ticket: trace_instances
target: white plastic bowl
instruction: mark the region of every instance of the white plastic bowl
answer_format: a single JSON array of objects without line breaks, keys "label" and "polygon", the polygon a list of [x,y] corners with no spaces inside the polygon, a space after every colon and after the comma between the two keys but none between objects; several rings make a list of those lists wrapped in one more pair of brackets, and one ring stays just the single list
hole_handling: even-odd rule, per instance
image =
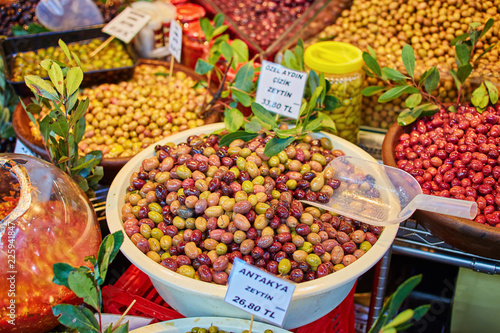
[{"label": "white plastic bowl", "polygon": [[[237,319],[233,318],[213,317],[192,317],[190,318],[185,318],[172,320],[149,325],[132,331],[131,333],[181,333],[190,332],[195,327],[205,328],[207,329],[212,325],[218,326],[219,330],[224,330],[230,332],[241,332],[250,328],[250,320]],[[257,333],[262,333],[266,330],[269,329],[276,333],[291,333],[291,332],[272,325],[256,322],[252,323],[252,332]]]},{"label": "white plastic bowl", "polygon": [[[150,259],[135,246],[129,238],[125,237],[121,250],[132,263],[148,275],[159,294],[171,307],[187,317],[210,316],[231,317],[249,319],[251,315],[225,302],[224,298],[227,287],[188,278],[163,267]],[[393,225],[385,228],[375,245],[363,256],[344,269],[316,280],[297,284],[293,297],[283,324],[284,329],[292,329],[305,325],[318,319],[330,312],[342,302],[353,286],[357,278],[377,263],[390,247],[397,233],[398,225]],[[106,203],[106,217],[110,232],[124,231],[121,216],[121,210],[131,174],[138,170],[143,160],[154,155],[154,144],[144,150],[129,161],[121,170],[115,178],[109,190]],[[325,136],[331,139],[335,149],[340,149],[347,155],[374,161],[373,157],[357,146],[336,136],[325,133],[317,133],[316,138]],[[173,135],[157,143],[162,145],[168,142],[180,143],[185,141],[190,135],[209,134],[224,127],[224,123],[216,123],[185,131]]]}]

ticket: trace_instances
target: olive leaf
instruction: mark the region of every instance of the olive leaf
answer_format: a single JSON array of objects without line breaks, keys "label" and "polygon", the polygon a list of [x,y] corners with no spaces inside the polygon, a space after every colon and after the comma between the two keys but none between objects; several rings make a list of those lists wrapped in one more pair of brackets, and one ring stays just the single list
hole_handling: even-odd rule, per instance
[{"label": "olive leaf", "polygon": [[[101,285],[104,281],[106,276],[109,264],[113,261],[117,254],[123,242],[124,237],[122,231],[118,231],[114,233],[107,236],[103,241],[100,246],[98,254],[97,263],[99,274],[96,274],[97,285]],[[96,272],[96,266],[95,269]]]},{"label": "olive leaf", "polygon": [[214,68],[215,67],[211,64],[201,59],[198,59],[195,67],[195,71],[197,74],[204,75],[206,74]]},{"label": "olive leaf", "polygon": [[498,99],[498,91],[495,85],[489,81],[484,81],[484,83],[487,89],[491,103],[491,104],[495,105],[497,103]]},{"label": "olive leaf", "polygon": [[486,87],[485,83],[483,82],[478,88],[473,91],[471,101],[473,105],[482,110],[483,109],[488,105],[489,100],[489,96]]},{"label": "olive leaf", "polygon": [[57,93],[53,86],[48,82],[39,77],[32,75],[25,75],[24,78],[26,84],[36,95],[44,97],[50,100],[56,100],[58,97]]},{"label": "olive leaf", "polygon": [[396,81],[403,81],[407,79],[409,79],[409,77],[394,69],[388,67],[384,67],[383,69],[382,67],[382,73],[385,74],[388,79]]},{"label": "olive leaf", "polygon": [[379,65],[375,58],[373,58],[370,54],[365,51],[362,56],[364,61],[365,61],[366,66],[376,75],[378,76],[382,76],[382,73]]},{"label": "olive leaf", "polygon": [[71,95],[79,89],[79,87],[83,80],[83,72],[81,68],[79,67],[72,67],[68,72],[66,76],[66,83],[67,95]]},{"label": "olive leaf", "polygon": [[412,78],[414,77],[415,61],[415,56],[413,48],[408,44],[403,45],[402,54],[402,58],[403,64],[407,72]]},{"label": "olive leaf", "polygon": [[409,95],[405,101],[405,103],[406,107],[411,108],[413,108],[420,104],[420,103],[422,100],[422,95],[419,93],[416,93]]},{"label": "olive leaf", "polygon": [[278,153],[282,151],[294,141],[296,139],[293,137],[291,137],[283,139],[278,137],[274,137],[270,140],[269,140],[265,147],[264,152],[265,156],[271,157],[278,154]]},{"label": "olive leaf", "polygon": [[272,114],[268,111],[261,105],[255,102],[251,104],[251,108],[255,116],[261,120],[261,121],[271,125],[273,127],[278,127],[278,126]]},{"label": "olive leaf", "polygon": [[245,123],[243,114],[237,109],[235,108],[228,108],[225,110],[224,117],[224,122],[226,126],[226,129],[230,132],[234,132],[238,130]]},{"label": "olive leaf", "polygon": [[440,77],[439,71],[434,67],[432,67],[429,76],[426,78],[424,83],[427,93],[430,94],[436,89],[439,83]]},{"label": "olive leaf", "polygon": [[253,62],[248,62],[240,68],[237,72],[235,76],[234,83],[234,87],[240,90],[248,93],[251,91],[253,84],[253,79],[255,71],[254,68]]},{"label": "olive leaf", "polygon": [[51,64],[49,71],[48,69],[49,78],[50,78],[52,83],[59,93],[59,94],[64,95],[64,81],[63,74],[61,68],[58,64],[52,62],[52,66]]},{"label": "olive leaf", "polygon": [[232,89],[231,91],[233,95],[233,97],[236,101],[240,102],[243,106],[248,107],[252,103],[251,98],[248,94],[242,91],[236,90],[237,89]]},{"label": "olive leaf", "polygon": [[399,97],[400,96],[404,93],[419,93],[418,89],[414,87],[406,85],[400,85],[402,86],[397,86],[389,90],[380,96],[378,100],[379,103],[383,103],[394,99]]},{"label": "olive leaf", "polygon": [[233,69],[236,69],[237,64],[241,63],[248,62],[249,57],[249,53],[247,44],[246,43],[239,39],[234,39],[231,45],[234,59],[234,60],[231,65],[232,65]]},{"label": "olive leaf", "polygon": [[245,142],[252,140],[259,135],[256,133],[250,133],[243,131],[238,131],[231,133],[227,134],[221,138],[219,142],[219,146],[224,146],[229,147],[230,143],[237,139],[241,139]]},{"label": "olive leaf", "polygon": [[367,87],[362,90],[362,95],[367,97],[372,96],[382,91],[387,89],[387,87],[383,86],[369,86],[371,87]]},{"label": "olive leaf", "polygon": [[69,273],[68,278],[68,283],[69,287],[77,296],[83,298],[84,302],[90,305],[96,310],[100,309],[99,301],[97,293],[96,284],[95,286],[94,281],[90,275],[76,270],[74,270]]},{"label": "olive leaf", "polygon": [[75,329],[82,333],[87,332],[100,332],[99,324],[93,313],[88,309],[84,307],[78,307],[73,305],[67,304],[59,304],[52,307],[52,311],[55,317],[60,316],[58,319],[60,323],[70,328]]}]

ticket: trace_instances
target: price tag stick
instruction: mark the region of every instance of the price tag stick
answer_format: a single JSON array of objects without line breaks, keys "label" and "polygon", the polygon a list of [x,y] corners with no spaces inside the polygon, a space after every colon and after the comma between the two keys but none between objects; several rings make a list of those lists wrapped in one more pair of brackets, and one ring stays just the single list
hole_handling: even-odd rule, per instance
[{"label": "price tag stick", "polygon": [[170,68],[169,73],[169,77],[172,77],[173,75],[173,70],[175,59],[173,55],[171,55]]},{"label": "price tag stick", "polygon": [[249,333],[252,333],[252,328],[254,319],[254,315],[252,313],[251,317],[249,331]]},{"label": "price tag stick", "polygon": [[110,43],[115,37],[116,36],[111,36],[105,41],[89,55],[89,58],[91,58],[93,57]]}]

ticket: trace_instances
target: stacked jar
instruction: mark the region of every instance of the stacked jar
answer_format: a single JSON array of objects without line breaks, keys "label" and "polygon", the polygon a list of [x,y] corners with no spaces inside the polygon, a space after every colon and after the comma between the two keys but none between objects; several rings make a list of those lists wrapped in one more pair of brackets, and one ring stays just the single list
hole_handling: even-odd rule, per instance
[{"label": "stacked jar", "polygon": [[330,111],[325,111],[335,123],[337,130],[335,134],[353,143],[357,144],[361,118],[362,89],[365,76],[362,66],[363,66],[362,53],[360,49],[347,43],[327,41],[317,43],[310,46],[306,49],[304,56],[304,61],[308,70],[313,70],[319,74],[323,73],[325,77],[330,83],[330,88],[326,95],[332,95],[340,99],[342,106]]}]

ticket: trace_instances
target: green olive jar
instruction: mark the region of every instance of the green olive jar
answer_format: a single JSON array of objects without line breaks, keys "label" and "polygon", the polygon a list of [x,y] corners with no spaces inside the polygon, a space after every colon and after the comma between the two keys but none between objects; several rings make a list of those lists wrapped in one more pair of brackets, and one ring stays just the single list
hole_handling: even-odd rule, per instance
[{"label": "green olive jar", "polygon": [[310,46],[305,50],[304,59],[305,64],[308,70],[313,70],[319,74],[323,73],[331,85],[327,94],[337,96],[343,105],[331,111],[325,111],[336,124],[337,132],[335,134],[353,143],[358,144],[358,134],[361,121],[362,90],[365,74],[362,68],[363,64],[362,51],[358,48],[350,44],[341,42],[326,41],[316,43]]}]

